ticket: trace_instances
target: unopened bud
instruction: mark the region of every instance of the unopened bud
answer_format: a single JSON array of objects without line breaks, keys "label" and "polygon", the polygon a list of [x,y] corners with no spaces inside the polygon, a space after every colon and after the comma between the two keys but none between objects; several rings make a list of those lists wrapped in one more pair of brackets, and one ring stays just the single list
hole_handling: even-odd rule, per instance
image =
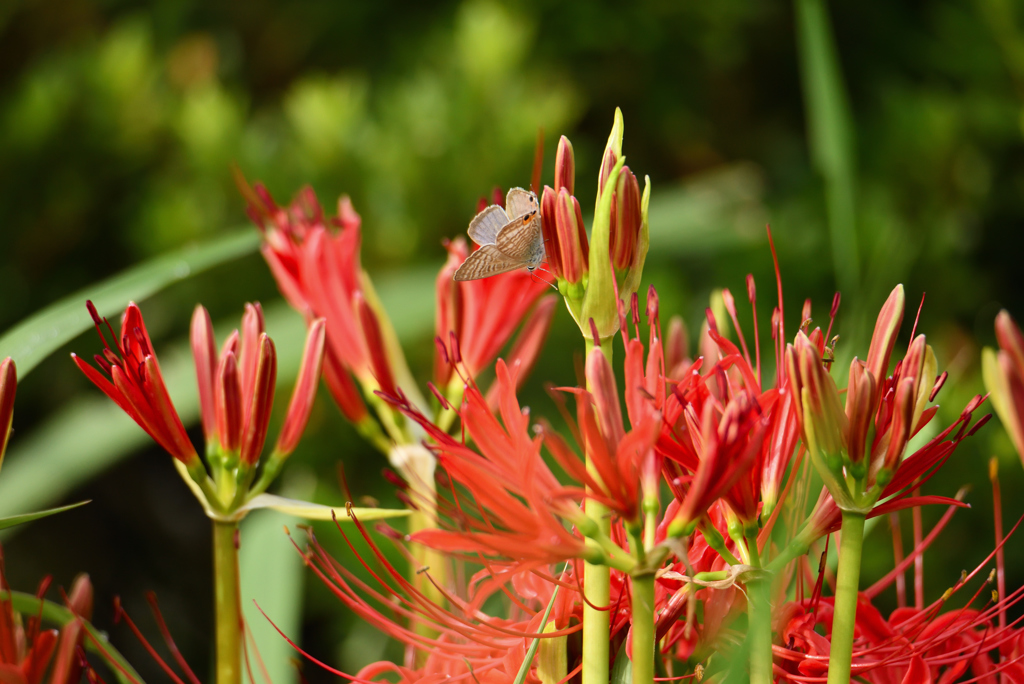
[{"label": "unopened bud", "polygon": [[556,153],[554,179],[554,191],[558,192],[564,187],[570,195],[574,194],[574,185],[575,165],[573,149],[570,141],[563,135],[560,139]]},{"label": "unopened bud", "polygon": [[641,195],[637,179],[627,166],[623,166],[621,170],[612,200],[610,250],[615,270],[625,270],[632,266],[636,252],[642,220],[640,208]]}]

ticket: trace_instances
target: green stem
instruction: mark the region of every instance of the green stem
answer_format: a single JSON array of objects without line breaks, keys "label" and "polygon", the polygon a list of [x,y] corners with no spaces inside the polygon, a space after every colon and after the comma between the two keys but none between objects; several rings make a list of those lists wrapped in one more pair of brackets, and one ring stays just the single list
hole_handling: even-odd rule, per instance
[{"label": "green stem", "polygon": [[238,530],[237,522],[213,521],[214,584],[216,632],[216,684],[242,684],[241,661],[242,633],[237,536]]},{"label": "green stem", "polygon": [[[610,569],[606,566],[584,564],[584,587],[587,599],[583,607],[583,631],[582,684],[609,684],[610,644]],[[611,525],[608,507],[588,497],[585,503],[585,513],[597,522],[600,532],[609,538]],[[600,341],[601,348],[610,363],[612,357],[612,336]],[[589,448],[586,454],[586,469],[591,475],[598,477]],[[594,348],[594,340],[585,337],[587,357]]]},{"label": "green stem", "polygon": [[632,578],[632,684],[653,684],[655,653],[655,624],[654,620],[655,576],[653,572],[647,572]]},{"label": "green stem", "polygon": [[762,579],[747,583],[749,627],[748,639],[750,672],[750,684],[771,684],[773,680],[772,664],[773,660],[772,651],[771,611],[770,604],[771,579]]},{"label": "green stem", "polygon": [[841,539],[838,570],[828,675],[827,684],[848,684],[850,680],[853,644],[865,519],[863,513],[843,512],[842,516]]}]

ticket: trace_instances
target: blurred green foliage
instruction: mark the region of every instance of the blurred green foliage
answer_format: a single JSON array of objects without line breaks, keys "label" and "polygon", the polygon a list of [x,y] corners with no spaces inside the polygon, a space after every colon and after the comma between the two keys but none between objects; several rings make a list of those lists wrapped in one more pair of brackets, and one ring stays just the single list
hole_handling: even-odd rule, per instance
[{"label": "blurred green foliage", "polygon": [[[11,0],[0,4],[0,196],[5,244],[0,260],[0,329],[4,330],[69,293],[179,246],[227,234],[247,221],[229,169],[234,164],[283,200],[309,182],[328,206],[347,192],[364,218],[364,262],[396,303],[410,290],[422,296],[443,256],[440,239],[462,233],[478,198],[497,186],[527,185],[538,127],[544,129],[549,174],[556,136],[567,133],[577,150],[577,192],[586,214],[595,194],[596,166],[616,105],[626,114],[625,151],[633,171],[652,176],[652,249],[645,280],[658,286],[663,315],[682,313],[695,333],[713,287],[727,286],[742,294],[747,271],[758,277],[762,321],[774,300],[772,267],[762,226],[771,221],[780,259],[791,331],[804,298],[813,297],[815,320],[824,320],[838,281],[842,286],[839,353],[863,356],[873,314],[895,282],[905,282],[910,301],[928,292],[920,324],[951,376],[942,396],[945,422],[981,387],[977,367],[979,345],[992,343],[992,320],[1001,306],[1024,319],[1021,223],[1024,219],[1024,6],[1010,0],[861,3],[842,1],[563,3],[552,0],[340,3],[329,0],[201,2],[197,0]],[[69,478],[66,500],[94,499],[85,509],[36,523],[8,542],[8,576],[21,589],[51,571],[65,586],[79,569],[94,575],[102,627],[104,602],[116,593],[141,617],[145,590],[156,590],[185,655],[204,674],[210,633],[208,529],[200,511],[157,449],[145,448],[85,483]],[[936,596],[991,549],[987,465],[989,454],[1000,455],[1005,492],[1024,488],[1024,472],[996,421],[964,447],[928,487],[945,495],[973,482],[972,510],[959,513],[927,559],[929,596]],[[159,351],[182,343],[193,304],[202,300],[216,320],[236,321],[246,300],[276,300],[274,284],[258,256],[248,256],[176,285],[145,302],[144,310]],[[292,465],[326,503],[343,499],[335,468],[341,459],[352,495],[395,503],[378,474],[384,462],[354,435],[324,396]],[[41,444],[54,415],[87,416],[96,393],[74,372],[63,351],[93,351],[96,340],[83,337],[42,364],[21,387],[9,468],[16,470],[19,445]],[[302,638],[311,650],[351,671],[388,649],[379,635],[355,629],[321,584],[307,581]],[[579,339],[567,316],[559,316],[523,401],[548,414],[542,382],[574,383]],[[417,308],[403,339],[417,377],[427,379],[432,351],[429,315]],[[882,575],[892,562],[884,525],[868,536],[865,581]],[[130,636],[114,636],[144,676],[160,676]],[[1024,568],[1024,546],[1009,544],[1008,568]],[[318,525],[321,540],[348,558],[335,532]],[[1024,511],[1018,497],[1007,497],[1007,520]],[[1024,570],[1011,571],[1010,586],[1024,583]],[[835,263],[856,266],[836,279]],[[312,682],[326,676],[307,667]]]}]

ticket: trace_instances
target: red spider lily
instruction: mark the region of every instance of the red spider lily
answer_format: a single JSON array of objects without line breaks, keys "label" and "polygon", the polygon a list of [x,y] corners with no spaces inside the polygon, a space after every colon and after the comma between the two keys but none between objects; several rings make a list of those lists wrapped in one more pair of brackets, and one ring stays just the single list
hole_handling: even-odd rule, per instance
[{"label": "red spider lily", "polygon": [[[900,463],[907,443],[935,414],[937,407],[925,408],[937,390],[935,357],[922,334],[914,339],[904,359],[897,364],[892,376],[886,377],[889,362],[902,316],[904,299],[902,286],[896,286],[879,314],[866,363],[855,359],[851,362],[845,412],[840,404],[838,391],[823,363],[823,349],[801,333],[787,351],[787,370],[800,401],[795,402],[811,457],[833,496],[844,510],[869,509]],[[863,481],[866,494],[855,496],[847,491],[846,476]]]},{"label": "red spider lily", "polygon": [[[896,608],[887,621],[870,602],[885,587],[934,540],[954,509],[951,509],[928,537],[891,573],[858,596],[852,671],[859,681],[897,684],[903,682],[954,682],[970,674],[973,681],[996,684],[1002,675],[1010,682],[1024,681],[1024,664],[1020,657],[1021,637],[1020,620],[1006,626],[996,626],[996,618],[1024,598],[1024,591],[1018,590],[978,609],[969,607],[981,596],[987,596],[984,583],[978,588],[966,607],[940,613],[950,597],[976,578],[997,553],[993,552],[969,574],[965,574],[935,602],[923,608]],[[782,681],[805,682],[823,682],[828,668],[833,605],[831,599],[816,597],[789,603],[780,608],[775,619],[781,644],[774,647],[776,670]]]},{"label": "red spider lily", "polygon": [[[908,442],[934,417],[938,406],[926,407],[942,386],[945,375],[936,378],[936,360],[923,335],[916,336],[903,360],[897,363],[892,375],[885,377],[903,310],[903,290],[898,285],[880,312],[866,363],[853,359],[845,410],[840,405],[838,391],[823,363],[823,338],[812,339],[799,333],[795,344],[787,348],[787,369],[796,394],[802,398],[797,404],[808,450],[827,486],[828,496],[823,493],[809,523],[818,530],[831,530],[838,522],[841,510],[860,510],[873,516],[926,503],[951,502],[945,497],[907,497],[948,459],[958,444],[988,421],[987,415],[971,426],[972,417],[984,398],[979,396],[970,401],[955,422],[911,455],[903,456]],[[864,493],[856,496],[848,490],[848,476],[862,480]]]},{"label": "red spider lily", "polygon": [[[202,419],[208,447],[218,444],[224,452],[239,454],[243,464],[250,466],[256,463],[264,447],[276,385],[277,362],[274,344],[265,331],[262,309],[258,304],[247,304],[242,321],[242,332],[234,331],[225,342],[218,360],[211,320],[207,311],[200,304],[196,307],[192,321],[192,345],[196,366]],[[298,377],[283,427],[274,452],[277,457],[285,457],[294,450],[308,420],[319,379],[325,343],[325,320],[316,318],[310,326]]]},{"label": "red spider lily", "polygon": [[[665,458],[666,477],[681,502],[672,529],[673,536],[691,529],[713,502],[722,497],[729,506],[730,515],[747,527],[756,522],[759,514],[771,513],[780,503],[782,480],[796,453],[799,428],[786,376],[777,372],[775,388],[762,389],[755,288],[752,276],[747,277],[748,298],[754,313],[754,335],[755,360],[751,358],[736,311],[735,302],[727,289],[722,296],[743,350],[721,335],[712,312],[707,312],[706,334],[709,358],[716,359],[701,376],[702,360],[686,366],[680,341],[674,341],[673,366],[670,378],[675,386],[666,403],[665,421],[658,447]],[[780,309],[775,310],[772,329],[778,359],[784,337]]]},{"label": "red spider lily", "polygon": [[391,377],[391,361],[379,341],[380,329],[377,315],[367,303],[363,271],[360,265],[361,220],[346,195],[339,200],[337,217],[327,218],[311,188],[303,188],[291,206],[286,209],[278,206],[262,183],[250,188],[241,180],[240,186],[249,203],[248,212],[263,234],[264,243],[261,249],[282,293],[292,306],[308,318],[316,316],[326,318],[327,341],[325,368],[325,379],[335,401],[349,420],[357,424],[367,416],[366,408],[347,373],[352,373],[363,382],[387,382]]},{"label": "red spider lily", "polygon": [[439,464],[451,480],[469,490],[477,515],[470,515],[468,502],[460,505],[458,500],[437,503],[455,522],[456,528],[427,530],[416,533],[414,540],[437,549],[452,552],[476,553],[544,564],[581,556],[585,553],[584,540],[565,527],[563,519],[581,523],[587,522],[576,502],[580,491],[562,485],[541,458],[542,437],[529,435],[529,413],[522,410],[515,395],[516,377],[500,359],[496,366],[500,422],[475,384],[470,383],[465,392],[463,405],[458,412],[467,435],[476,443],[476,450],[452,437],[400,398],[390,398],[400,410],[423,427],[433,441]]},{"label": "red spider lily", "polygon": [[[198,456],[170,399],[139,308],[132,302],[127,307],[121,320],[121,336],[116,337],[107,319],[100,317],[91,302],[86,303],[104,347],[103,353],[93,356],[98,370],[73,353],[72,358],[85,375],[123,410],[165,450],[190,468],[197,467],[200,463]],[[109,343],[103,331],[105,324],[111,337]]]},{"label": "red spider lily", "polygon": [[[58,630],[43,630],[38,617],[31,617],[25,626],[14,612],[10,598],[0,598],[0,672],[6,681],[18,684],[75,684],[81,680],[85,663],[79,653],[86,633],[80,619],[88,620],[91,616],[93,601],[93,590],[87,575],[79,575],[75,580],[71,591],[66,600],[67,606],[76,618]],[[40,596],[45,592],[51,580],[47,579],[40,586]],[[9,590],[4,581],[1,586],[5,592]]]},{"label": "red spider lily", "polygon": [[[510,573],[491,565],[475,574],[468,583],[443,593],[449,606],[445,608],[432,601],[390,563],[357,519],[357,529],[371,548],[372,557],[358,560],[372,578],[368,583],[343,564],[331,557],[310,532],[308,551],[304,554],[308,566],[336,597],[364,621],[408,647],[405,667],[388,662],[372,663],[352,677],[315,661],[334,673],[355,681],[367,681],[387,672],[396,675],[401,682],[447,681],[484,682],[512,682],[521,666],[530,642],[535,638],[560,639],[579,630],[579,626],[570,626],[570,618],[578,619],[582,604],[571,579],[575,570],[569,567],[558,580],[545,568],[537,574],[516,569]],[[494,618],[482,610],[483,603],[500,592],[513,599],[509,618]],[[547,605],[551,605],[548,630],[541,621]],[[539,683],[535,665],[528,675],[527,682]],[[338,529],[353,550],[352,542],[339,524]]]},{"label": "red spider lily", "polygon": [[531,274],[521,269],[487,278],[455,282],[453,274],[469,255],[465,240],[460,237],[447,243],[448,259],[436,278],[436,322],[437,348],[435,352],[434,383],[443,389],[452,378],[453,364],[461,363],[469,376],[474,377],[491,363],[525,318],[527,328],[537,329],[539,339],[530,347],[529,362],[523,366],[530,366],[544,338],[554,310],[553,297],[540,298],[549,287],[549,281],[535,273]]}]

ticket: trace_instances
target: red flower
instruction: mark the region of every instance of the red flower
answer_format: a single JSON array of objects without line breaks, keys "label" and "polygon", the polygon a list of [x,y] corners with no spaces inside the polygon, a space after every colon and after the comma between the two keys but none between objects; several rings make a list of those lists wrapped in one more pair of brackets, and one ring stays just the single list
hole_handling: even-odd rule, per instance
[{"label": "red flower", "polygon": [[[514,680],[531,641],[542,634],[545,640],[563,638],[579,630],[578,620],[583,606],[573,578],[575,571],[571,566],[556,580],[548,567],[529,573],[492,564],[444,594],[448,607],[439,606],[422,593],[383,554],[358,519],[355,524],[371,550],[372,559],[358,558],[373,579],[367,581],[330,556],[310,533],[306,561],[315,574],[342,603],[368,624],[408,647],[404,666],[384,661],[367,665],[355,675],[355,681],[369,681],[383,674],[394,674],[400,682],[423,682],[508,683]],[[493,617],[484,610],[485,602],[503,592],[516,598],[506,618]],[[525,680],[531,684],[539,683],[535,664]],[[303,652],[307,657],[331,672],[344,675]],[[356,549],[341,525],[337,527],[351,548]],[[548,604],[552,606],[546,623],[541,622]]]},{"label": "red flower", "polygon": [[339,200],[337,217],[327,219],[311,188],[303,188],[289,208],[279,207],[261,183],[252,189],[242,186],[249,204],[248,212],[263,234],[264,243],[261,249],[282,293],[292,306],[308,318],[321,317],[326,318],[327,336],[325,379],[335,401],[348,419],[357,424],[367,416],[367,410],[348,374],[352,373],[363,382],[376,380],[386,382],[391,377],[390,364],[385,351],[373,336],[379,336],[379,324],[373,311],[367,306],[363,283],[364,274],[360,265],[361,220],[346,195]]},{"label": "red flower", "polygon": [[[469,255],[465,240],[460,237],[447,243],[448,259],[436,278],[436,332],[438,344],[435,354],[434,381],[439,388],[444,388],[452,377],[452,364],[462,364],[469,377],[474,377],[491,363],[524,319],[528,327],[540,327],[545,334],[553,309],[552,297],[537,301],[549,287],[549,282],[536,273],[532,274],[521,269],[487,278],[455,282],[453,274]],[[532,350],[539,351],[539,343]]]},{"label": "red flower", "polygon": [[[67,605],[76,618],[58,630],[54,629],[43,630],[38,617],[30,617],[26,626],[15,613],[10,598],[0,598],[0,672],[5,680],[18,684],[41,684],[45,681],[49,684],[77,684],[82,677],[84,660],[79,653],[86,633],[79,618],[87,620],[91,617],[93,602],[93,590],[87,575],[78,575],[66,599]],[[40,594],[44,593],[49,583],[49,578],[41,585]],[[9,591],[5,581],[0,580],[3,591]]]},{"label": "red flower", "polygon": [[[112,328],[105,318],[101,319],[91,302],[86,303],[104,346],[103,353],[93,356],[98,370],[73,353],[72,359],[92,382],[117,404],[164,449],[187,466],[196,466],[199,462],[198,456],[169,397],[162,375],[139,309],[134,303],[129,303],[122,318],[120,337],[115,336]],[[101,328],[107,326],[111,339],[109,344]]]},{"label": "red flower", "polygon": [[419,531],[413,539],[433,548],[449,552],[479,553],[522,561],[545,564],[584,555],[585,546],[582,538],[565,528],[562,519],[581,522],[585,519],[577,502],[579,490],[562,486],[541,457],[542,438],[531,436],[529,414],[522,410],[515,395],[516,377],[500,359],[496,366],[501,421],[490,409],[483,395],[473,383],[467,387],[459,414],[466,432],[476,445],[474,449],[455,439],[405,402],[398,400],[397,407],[422,426],[433,441],[439,464],[453,482],[463,486],[471,493],[474,511],[456,499],[437,503],[453,522],[448,528]]},{"label": "red flower", "polygon": [[[1024,665],[1019,656],[1022,634],[1017,623],[1000,627],[995,624],[998,615],[1023,600],[1024,593],[1020,590],[986,603],[980,610],[968,607],[941,612],[950,597],[976,579],[995,554],[995,550],[970,573],[966,573],[936,601],[922,608],[897,608],[886,620],[871,601],[895,579],[898,571],[913,561],[935,537],[948,518],[948,513],[921,545],[891,573],[859,595],[856,613],[852,673],[859,681],[898,684],[905,682],[953,682],[969,675],[986,684],[996,684],[1002,671],[1011,682],[1024,681]],[[774,620],[781,644],[774,647],[777,672],[785,673],[790,681],[823,681],[828,668],[833,610],[832,598],[813,597],[788,603],[778,610]],[[988,598],[987,582],[982,582],[967,604]]]},{"label": "red flower", "polygon": [[[266,335],[261,306],[257,303],[246,305],[241,334],[236,330],[227,338],[218,360],[211,320],[204,307],[198,304],[193,315],[191,339],[196,365],[202,420],[208,445],[219,444],[222,451],[239,455],[243,464],[251,466],[257,462],[264,447],[276,385],[277,363],[275,347],[271,339]],[[325,324],[323,318],[311,322],[297,382],[274,454],[284,457],[293,451],[306,425],[319,379],[325,341]]]}]

